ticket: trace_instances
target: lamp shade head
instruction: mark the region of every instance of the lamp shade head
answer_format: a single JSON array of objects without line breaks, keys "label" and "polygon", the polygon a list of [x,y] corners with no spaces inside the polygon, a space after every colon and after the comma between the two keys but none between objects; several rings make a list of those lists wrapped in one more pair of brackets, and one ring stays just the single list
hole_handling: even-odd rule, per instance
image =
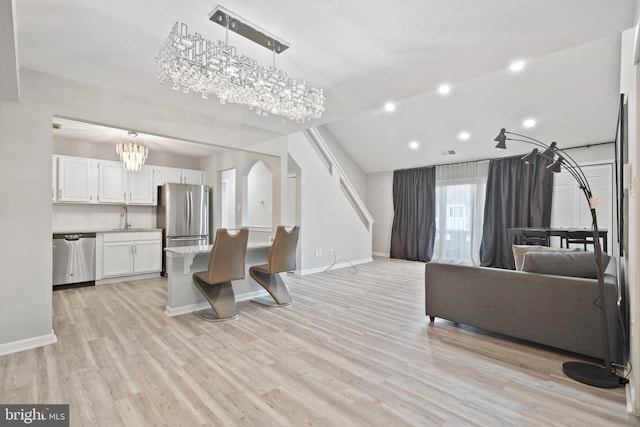
[{"label": "lamp shade head", "polygon": [[534,148],[531,152],[524,156],[522,158],[523,161],[528,164],[538,155],[539,150],[536,148]]},{"label": "lamp shade head", "polygon": [[561,167],[564,160],[563,156],[558,156],[558,157],[553,163],[548,166],[547,165],[547,169],[554,173],[558,173],[561,172]]},{"label": "lamp shade head", "polygon": [[554,158],[557,147],[557,143],[555,141],[550,144],[550,145],[541,155],[541,156],[546,157],[552,159]]},{"label": "lamp shade head", "polygon": [[505,132],[507,131],[503,127],[500,131],[499,135],[495,138],[494,137],[494,141],[498,142],[498,144],[496,144],[495,148],[502,149],[506,149],[506,137]]}]

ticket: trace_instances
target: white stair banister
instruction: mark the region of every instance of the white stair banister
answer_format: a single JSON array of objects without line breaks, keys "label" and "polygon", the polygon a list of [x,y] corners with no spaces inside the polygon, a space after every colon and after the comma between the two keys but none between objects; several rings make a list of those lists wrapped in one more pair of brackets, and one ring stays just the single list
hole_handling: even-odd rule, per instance
[{"label": "white stair banister", "polygon": [[337,160],[324,140],[321,134],[314,126],[304,131],[320,152],[328,166],[331,175],[337,174],[341,185],[350,199],[359,216],[363,221],[368,230],[371,230],[371,227],[374,222],[373,218],[347,176],[340,166]]}]

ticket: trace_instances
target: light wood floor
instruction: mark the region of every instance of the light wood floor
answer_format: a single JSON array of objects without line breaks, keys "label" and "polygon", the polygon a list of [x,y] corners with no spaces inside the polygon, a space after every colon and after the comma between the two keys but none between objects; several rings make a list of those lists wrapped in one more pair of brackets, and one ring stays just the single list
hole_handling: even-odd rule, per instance
[{"label": "light wood floor", "polygon": [[372,264],[358,265],[358,274],[351,274],[347,268],[303,277],[289,276],[289,286],[295,303],[289,308],[267,308],[246,302],[240,303],[241,318],[227,323],[207,323],[191,314],[172,318],[165,316],[166,279],[155,279],[54,292],[54,330],[60,340],[57,344],[0,357],[0,403],[70,403],[71,426],[304,426],[493,426],[497,425],[538,426],[608,426],[628,424],[623,389],[601,390],[576,383],[562,375],[561,364],[575,356],[486,334],[439,319],[432,325],[424,314],[423,264],[378,258]]}]

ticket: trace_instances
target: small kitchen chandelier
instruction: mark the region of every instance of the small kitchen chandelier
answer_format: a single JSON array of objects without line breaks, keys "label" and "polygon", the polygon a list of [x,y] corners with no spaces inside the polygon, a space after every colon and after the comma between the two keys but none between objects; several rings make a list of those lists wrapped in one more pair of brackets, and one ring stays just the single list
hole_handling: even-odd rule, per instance
[{"label": "small kitchen chandelier", "polygon": [[116,145],[116,151],[119,155],[124,166],[127,171],[140,171],[148,155],[148,148],[145,146],[135,142],[135,138],[137,137],[138,133],[134,131],[129,131],[128,134],[131,138],[130,142],[121,143]]},{"label": "small kitchen chandelier", "polygon": [[[320,118],[324,110],[324,101],[323,90],[310,86],[306,81],[292,78],[288,73],[275,67],[275,54],[280,54],[289,47],[287,43],[277,39],[218,5],[210,16],[210,20],[225,27],[225,41],[214,42],[204,39],[199,33],[189,34],[187,24],[176,22],[168,37],[162,45],[156,60],[159,64],[159,79],[162,84],[171,82],[174,90],[181,90],[185,93],[193,91],[201,94],[202,98],[207,99],[210,94],[217,96],[222,104],[228,102],[246,105],[260,115],[266,116],[270,113],[301,123]],[[229,29],[272,51],[273,66],[260,65],[252,58],[236,53],[236,48],[228,44],[228,35]]]}]

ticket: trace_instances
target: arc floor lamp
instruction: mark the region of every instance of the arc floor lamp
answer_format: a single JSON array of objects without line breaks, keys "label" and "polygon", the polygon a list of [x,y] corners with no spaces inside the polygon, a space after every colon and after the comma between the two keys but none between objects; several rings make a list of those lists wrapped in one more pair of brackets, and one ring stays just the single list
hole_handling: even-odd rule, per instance
[{"label": "arc floor lamp", "polygon": [[546,168],[555,173],[559,173],[563,169],[569,173],[577,182],[589,206],[592,219],[592,228],[597,277],[597,306],[600,310],[601,320],[601,332],[604,356],[604,366],[581,362],[564,362],[563,367],[563,373],[572,379],[588,385],[605,388],[613,388],[626,384],[627,380],[617,375],[611,359],[611,353],[609,345],[609,333],[604,284],[604,273],[603,269],[596,210],[599,200],[593,196],[589,183],[583,171],[573,158],[557,146],[557,142],[553,142],[548,145],[536,139],[520,134],[507,131],[502,127],[498,136],[493,140],[497,142],[496,148],[506,149],[506,140],[528,143],[535,146],[532,151],[521,159],[528,163],[537,156],[545,157],[554,161]]}]

